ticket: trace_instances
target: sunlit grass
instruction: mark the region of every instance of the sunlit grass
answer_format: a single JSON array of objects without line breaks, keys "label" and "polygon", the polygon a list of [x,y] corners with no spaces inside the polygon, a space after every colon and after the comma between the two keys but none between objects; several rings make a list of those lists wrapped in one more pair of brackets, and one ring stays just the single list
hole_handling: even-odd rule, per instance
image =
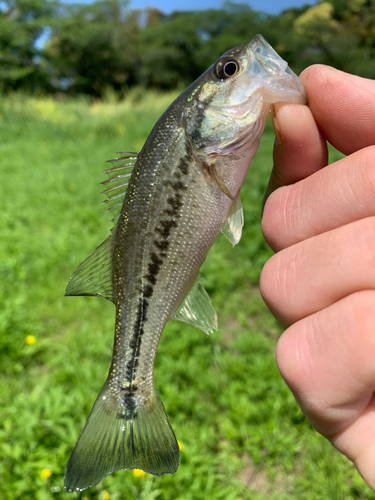
[{"label": "sunlit grass", "polygon": [[262,266],[272,253],[263,241],[260,229],[261,204],[271,166],[273,135],[268,127],[244,185],[242,196],[246,223],[241,242],[234,248],[220,235],[201,270],[214,306],[219,314],[219,331],[208,337],[200,331],[179,322],[171,322],[163,335],[156,362],[156,383],[180,444],[181,464],[177,474],[157,477],[124,470],[106,478],[103,483],[79,495],[63,493],[63,474],[69,455],[82,428],[92,404],[106,377],[111,357],[114,315],[114,305],[101,299],[80,297],[64,298],[65,285],[75,268],[109,233],[110,224],[99,194],[105,162],[119,151],[138,151],[156,120],[175,95],[140,94],[134,91],[125,102],[88,103],[84,101],[59,102],[46,99],[34,100],[19,96],[0,101],[0,201],[1,207],[0,228],[0,360],[2,371],[0,394],[0,499],[42,500],[75,498],[98,499],[222,500],[251,499],[368,499],[375,498],[348,462],[309,427],[278,373],[274,357],[275,346],[281,330],[260,299],[258,281]]}]

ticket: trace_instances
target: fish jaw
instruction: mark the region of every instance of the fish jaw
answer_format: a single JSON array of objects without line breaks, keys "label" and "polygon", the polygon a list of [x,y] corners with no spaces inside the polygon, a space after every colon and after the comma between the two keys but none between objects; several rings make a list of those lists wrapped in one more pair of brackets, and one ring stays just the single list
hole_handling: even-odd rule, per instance
[{"label": "fish jaw", "polygon": [[256,35],[249,44],[249,49],[253,56],[249,69],[250,73],[257,76],[261,82],[261,92],[264,102],[273,104],[277,102],[284,102],[300,104],[307,104],[306,92],[302,83],[298,77],[288,66],[287,62],[283,60],[266,40],[260,35]]}]

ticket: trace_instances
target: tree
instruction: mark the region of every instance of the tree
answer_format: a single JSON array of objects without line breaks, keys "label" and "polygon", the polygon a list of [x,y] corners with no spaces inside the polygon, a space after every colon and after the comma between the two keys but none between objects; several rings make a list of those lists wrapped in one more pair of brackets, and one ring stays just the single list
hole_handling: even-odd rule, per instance
[{"label": "tree", "polygon": [[22,89],[33,91],[48,87],[48,80],[42,66],[42,50],[38,42],[51,22],[56,5],[54,2],[46,0],[2,0],[0,4],[0,86],[3,90]]},{"label": "tree", "polygon": [[62,86],[71,94],[83,93],[102,96],[110,86],[116,91],[120,91],[126,86],[134,85],[136,81],[137,40],[139,33],[139,11],[128,12],[126,0],[102,0],[89,4],[77,4],[60,6],[59,13],[53,27],[51,38],[46,48],[46,53],[51,63],[51,71],[56,89]]},{"label": "tree", "polygon": [[335,19],[339,20],[343,28],[343,34],[342,39],[345,39],[343,50],[345,53],[345,68],[350,72],[356,73],[369,78],[375,78],[375,0],[329,0],[334,8],[334,15]]}]

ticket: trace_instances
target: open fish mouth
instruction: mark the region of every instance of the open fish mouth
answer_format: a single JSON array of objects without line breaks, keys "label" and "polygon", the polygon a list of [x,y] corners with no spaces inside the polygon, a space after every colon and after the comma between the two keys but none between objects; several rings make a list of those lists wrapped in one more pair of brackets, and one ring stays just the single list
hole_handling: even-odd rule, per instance
[{"label": "open fish mouth", "polygon": [[248,45],[253,57],[249,70],[254,75],[256,75],[263,80],[264,85],[261,90],[264,101],[269,103],[280,102],[285,98],[285,102],[289,102],[301,104],[307,104],[307,99],[305,90],[301,81],[295,73],[288,67],[288,63],[280,57],[280,56],[264,38],[264,36],[257,34]]}]

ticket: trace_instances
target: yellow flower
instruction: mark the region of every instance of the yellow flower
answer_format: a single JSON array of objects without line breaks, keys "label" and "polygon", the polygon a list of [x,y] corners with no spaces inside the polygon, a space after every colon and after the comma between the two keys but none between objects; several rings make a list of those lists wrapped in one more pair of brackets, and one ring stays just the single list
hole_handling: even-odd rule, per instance
[{"label": "yellow flower", "polygon": [[109,500],[111,495],[110,494],[108,491],[104,490],[102,492],[102,499],[105,500]]},{"label": "yellow flower", "polygon": [[52,475],[52,471],[49,469],[43,468],[40,474],[41,478],[45,480],[46,480]]},{"label": "yellow flower", "polygon": [[146,475],[146,474],[143,470],[137,469],[133,469],[133,473],[134,477],[142,477]]},{"label": "yellow flower", "polygon": [[185,446],[179,441],[178,442],[179,449],[181,452],[184,451]]},{"label": "yellow flower", "polygon": [[[35,336],[31,335],[28,335],[25,339],[26,344],[30,346],[34,345],[36,342],[37,341]],[[44,468],[43,470],[45,470]]]}]

